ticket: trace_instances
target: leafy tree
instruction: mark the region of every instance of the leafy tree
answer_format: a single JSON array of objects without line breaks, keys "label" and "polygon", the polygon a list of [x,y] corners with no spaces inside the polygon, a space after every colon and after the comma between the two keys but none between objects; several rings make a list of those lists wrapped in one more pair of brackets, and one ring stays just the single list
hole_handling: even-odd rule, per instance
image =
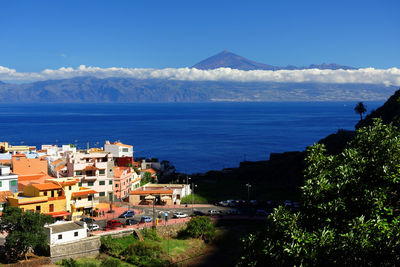
[{"label": "leafy tree", "polygon": [[145,172],[142,179],[141,178],[140,185],[144,185],[150,182],[151,182],[152,178],[151,173],[149,172]]},{"label": "leafy tree", "polygon": [[215,227],[213,223],[209,217],[205,216],[198,216],[196,217],[192,217],[190,221],[187,224],[186,228],[182,230],[183,231],[179,233],[179,236],[188,236],[194,238],[201,238],[204,240],[213,240],[215,236]]},{"label": "leafy tree", "polygon": [[359,102],[355,107],[354,109],[356,113],[360,115],[360,120],[362,120],[362,115],[367,112],[365,105],[364,106],[363,102]]},{"label": "leafy tree", "polygon": [[26,258],[26,254],[30,249],[37,250],[43,250],[43,248],[47,246],[47,238],[43,227],[45,223],[52,223],[52,217],[38,213],[34,213],[29,211],[24,212],[20,209],[15,207],[5,207],[0,223],[0,231],[4,231],[8,233],[5,245],[5,253],[9,261],[15,261],[22,257],[22,256]]},{"label": "leafy tree", "polygon": [[355,138],[342,153],[332,156],[327,156],[323,145],[317,144],[309,148],[306,160],[305,183],[302,189],[303,205],[300,212],[294,213],[282,207],[277,208],[268,218],[268,223],[264,231],[250,235],[243,240],[243,256],[238,266],[261,266],[265,265],[282,266],[391,266],[400,264],[400,207],[399,203],[400,185],[400,133],[397,128],[391,125],[384,125],[381,120],[375,120],[372,126],[361,128],[357,132]]}]

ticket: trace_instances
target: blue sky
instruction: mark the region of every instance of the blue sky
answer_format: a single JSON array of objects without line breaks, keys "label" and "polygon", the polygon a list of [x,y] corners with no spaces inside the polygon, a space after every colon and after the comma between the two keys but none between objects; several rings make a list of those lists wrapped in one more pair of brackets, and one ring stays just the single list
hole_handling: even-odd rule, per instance
[{"label": "blue sky", "polygon": [[280,66],[293,65],[301,66],[326,62],[352,66],[381,68],[400,67],[400,1],[215,1],[116,1],[31,1],[5,0],[0,2],[0,66],[16,69],[21,72],[36,72],[47,68],[76,67],[80,65],[103,67],[150,68],[183,67],[192,65],[225,49],[258,62]]}]

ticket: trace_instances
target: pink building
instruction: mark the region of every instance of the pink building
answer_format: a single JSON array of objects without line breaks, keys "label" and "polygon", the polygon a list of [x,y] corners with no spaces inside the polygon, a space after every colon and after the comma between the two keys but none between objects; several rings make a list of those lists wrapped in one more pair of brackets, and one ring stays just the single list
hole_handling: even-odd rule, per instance
[{"label": "pink building", "polygon": [[127,197],[129,197],[129,195],[131,188],[131,183],[133,179],[133,173],[130,167],[114,167],[114,198],[117,199],[123,199]]}]

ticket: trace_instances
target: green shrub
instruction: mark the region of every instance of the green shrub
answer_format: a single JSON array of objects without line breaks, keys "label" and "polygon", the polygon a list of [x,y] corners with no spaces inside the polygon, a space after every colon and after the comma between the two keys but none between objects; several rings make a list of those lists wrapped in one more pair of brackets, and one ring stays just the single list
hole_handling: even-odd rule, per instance
[{"label": "green shrub", "polygon": [[105,259],[102,262],[102,266],[113,267],[117,267],[121,266],[121,261],[118,259],[111,257],[109,257]]},{"label": "green shrub", "polygon": [[182,230],[178,233],[178,237],[184,237],[201,238],[206,241],[209,241],[214,239],[215,235],[215,227],[213,223],[209,217],[205,216],[200,216],[196,217],[192,217],[190,221],[187,224],[186,228]]},{"label": "green shrub", "polygon": [[166,260],[161,258],[156,258],[145,256],[140,257],[138,256],[131,256],[126,259],[126,261],[129,263],[139,267],[151,267],[168,266],[169,264],[170,263]]},{"label": "green shrub", "polygon": [[163,251],[160,245],[157,243],[150,242],[146,241],[141,241],[143,242],[137,242],[133,243],[126,248],[121,254],[126,257],[133,256],[142,256],[157,257],[163,254]]},{"label": "green shrub", "polygon": [[101,242],[100,251],[108,254],[114,256],[118,256],[119,254],[123,249],[121,244],[114,240],[113,239],[111,236],[107,236],[107,238],[101,237]]},{"label": "green shrub", "polygon": [[149,240],[156,241],[160,242],[161,240],[161,239],[158,234],[156,230],[157,229],[150,228],[146,228],[141,231],[141,233],[142,235],[145,240]]},{"label": "green shrub", "polygon": [[65,267],[80,267],[80,266],[77,262],[77,261],[71,258],[69,259],[62,259],[61,265]]}]

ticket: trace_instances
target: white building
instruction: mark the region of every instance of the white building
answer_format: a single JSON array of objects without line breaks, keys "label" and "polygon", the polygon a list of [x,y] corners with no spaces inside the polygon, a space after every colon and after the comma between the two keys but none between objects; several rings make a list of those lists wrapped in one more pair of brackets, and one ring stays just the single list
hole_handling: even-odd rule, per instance
[{"label": "white building", "polygon": [[13,193],[17,193],[18,191],[18,175],[10,173],[10,166],[0,165],[0,191],[10,191]]},{"label": "white building", "polygon": [[114,158],[127,157],[133,157],[133,146],[129,145],[123,144],[120,142],[111,143],[108,141],[105,142],[104,149],[105,151],[111,153]]},{"label": "white building", "polygon": [[111,200],[113,196],[114,165],[114,162],[111,154],[100,150],[71,153],[67,153],[67,175],[70,177],[74,177],[79,178],[79,186],[89,188],[99,192],[99,198],[106,197]]},{"label": "white building", "polygon": [[51,245],[69,242],[78,240],[87,237],[87,226],[85,222],[77,221],[57,221],[56,223],[44,226],[44,231],[47,236],[49,244]]}]

